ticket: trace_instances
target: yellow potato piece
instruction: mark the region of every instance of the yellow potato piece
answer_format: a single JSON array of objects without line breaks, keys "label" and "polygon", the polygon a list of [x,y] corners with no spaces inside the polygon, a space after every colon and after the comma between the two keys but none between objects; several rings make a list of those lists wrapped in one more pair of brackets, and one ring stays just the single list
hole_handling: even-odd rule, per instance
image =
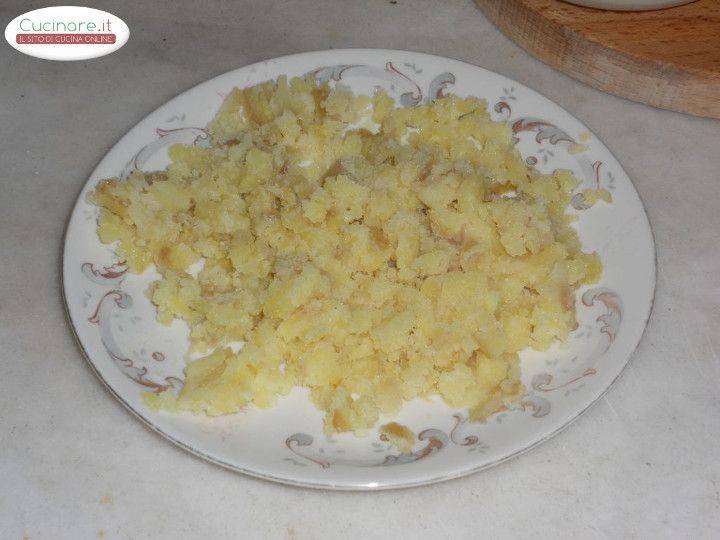
[{"label": "yellow potato piece", "polygon": [[403,425],[396,422],[391,422],[382,426],[379,429],[381,436],[382,436],[402,453],[408,454],[412,452],[413,445],[415,441],[415,435],[410,429]]}]

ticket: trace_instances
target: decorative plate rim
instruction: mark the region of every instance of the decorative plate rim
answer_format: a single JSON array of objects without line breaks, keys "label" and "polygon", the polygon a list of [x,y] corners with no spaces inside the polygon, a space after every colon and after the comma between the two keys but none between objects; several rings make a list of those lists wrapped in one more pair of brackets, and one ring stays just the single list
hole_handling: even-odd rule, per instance
[{"label": "decorative plate rim", "polygon": [[60,268],[60,289],[65,317],[83,358],[106,389],[131,413],[150,429],[177,446],[200,458],[229,470],[247,475],[254,478],[275,482],[294,487],[343,491],[373,491],[399,489],[429,485],[470,475],[514,459],[539,446],[568,428],[571,424],[600,401],[622,376],[636,353],[646,333],[648,324],[653,312],[657,283],[657,253],[654,235],[646,209],[642,199],[628,175],[628,180],[637,198],[645,220],[649,244],[652,251],[649,304],[642,325],[642,329],[631,351],[627,353],[622,367],[611,381],[584,401],[576,412],[559,426],[541,437],[501,457],[474,467],[459,467],[451,472],[399,483],[310,481],[296,480],[288,476],[279,476],[233,464],[204,452],[170,434],[144,416],[115,390],[101,373],[82,342],[72,316],[67,295],[68,282],[66,275],[68,266],[66,255],[72,219],[83,202],[81,195],[88,183],[99,171],[108,154],[128,135],[169,103],[235,71],[257,68],[270,62],[282,61],[326,55],[355,53],[398,55],[410,55],[434,61],[451,61],[472,70],[477,70],[503,78],[560,109],[595,137],[601,148],[617,161],[614,155],[587,125],[554,101],[526,85],[499,73],[453,58],[406,50],[375,48],[346,48],[303,52],[270,58],[227,71],[205,80],[170,98],[148,113],[119,137],[108,151],[104,153],[80,188],[75,202],[66,220],[61,245]]}]

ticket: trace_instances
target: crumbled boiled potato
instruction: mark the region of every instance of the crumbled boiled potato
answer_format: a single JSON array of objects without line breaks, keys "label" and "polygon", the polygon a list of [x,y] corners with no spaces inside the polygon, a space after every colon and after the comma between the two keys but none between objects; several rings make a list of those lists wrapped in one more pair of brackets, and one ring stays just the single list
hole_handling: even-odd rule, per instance
[{"label": "crumbled boiled potato", "polygon": [[[191,349],[208,355],[187,365],[182,392],[148,396],[148,402],[164,409],[228,415],[249,404],[266,408],[297,385],[309,387],[312,401],[325,413],[325,432],[359,431],[375,426],[380,414],[396,415],[404,400],[438,394],[452,407],[470,408],[471,419],[480,420],[522,395],[517,351],[525,348],[546,349],[554,340],[564,340],[576,323],[573,292],[578,286],[598,280],[602,268],[596,255],[583,253],[566,208],[577,181],[568,170],[545,175],[526,165],[514,145],[508,125],[490,120],[484,100],[451,96],[414,108],[397,108],[384,92],[369,98],[307,79],[280,80],[232,92],[210,125],[211,147],[177,145],[170,148],[171,163],[164,172],[132,174],[127,180],[110,179],[99,184],[90,199],[102,208],[98,230],[101,241],[112,244],[133,273],[154,265],[162,276],[148,291],[163,324],[180,318],[190,326]],[[363,119],[379,124],[377,132],[358,127]],[[205,261],[196,278],[188,273],[189,265]],[[235,354],[226,344],[242,340],[246,345]]]},{"label": "crumbled boiled potato", "polygon": [[612,197],[609,191],[605,189],[586,189],[581,192],[584,198],[584,202],[588,207],[592,206],[600,200],[601,200],[607,203],[612,203]]},{"label": "crumbled boiled potato", "polygon": [[379,431],[382,437],[395,447],[402,453],[408,454],[411,453],[415,440],[415,435],[409,428],[396,422],[390,422],[380,427]]}]

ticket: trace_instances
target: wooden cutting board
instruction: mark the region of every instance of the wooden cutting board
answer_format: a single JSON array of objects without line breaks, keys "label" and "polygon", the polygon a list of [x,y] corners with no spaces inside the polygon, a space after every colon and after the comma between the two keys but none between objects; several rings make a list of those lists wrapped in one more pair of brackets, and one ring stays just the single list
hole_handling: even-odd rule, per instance
[{"label": "wooden cutting board", "polygon": [[551,66],[581,81],[604,91],[657,107],[720,119],[720,0],[700,0],[680,7],[648,12],[612,12],[580,7],[556,0],[474,0],[486,16],[507,35],[524,49]]}]

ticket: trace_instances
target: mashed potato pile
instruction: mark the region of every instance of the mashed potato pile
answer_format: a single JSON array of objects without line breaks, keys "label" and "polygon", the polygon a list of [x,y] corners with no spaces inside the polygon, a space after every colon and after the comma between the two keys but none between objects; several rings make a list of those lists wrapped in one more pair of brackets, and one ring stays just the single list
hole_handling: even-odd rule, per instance
[{"label": "mashed potato pile", "polygon": [[[103,243],[116,243],[117,255],[137,274],[154,264],[162,277],[148,290],[162,324],[181,319],[189,325],[192,351],[207,355],[188,364],[184,386],[178,396],[170,391],[147,397],[158,408],[223,415],[251,404],[265,409],[296,386],[309,387],[312,402],[325,413],[325,432],[362,431],[375,425],[381,415],[394,416],[405,400],[438,394],[453,408],[468,408],[472,419],[480,420],[522,395],[517,351],[526,348],[545,349],[555,340],[564,340],[575,325],[574,289],[598,279],[602,268],[596,255],[584,253],[565,211],[577,182],[568,170],[544,175],[526,165],[514,145],[508,125],[490,120],[484,100],[451,96],[414,108],[398,108],[383,91],[369,97],[307,79],[279,80],[232,92],[210,125],[211,146],[176,145],[170,148],[171,164],[163,172],[133,173],[127,180],[110,179],[100,184],[89,198],[102,208],[98,232]],[[187,268],[201,260],[204,264],[196,277]],[[226,345],[237,340],[246,343],[238,353]]]}]

